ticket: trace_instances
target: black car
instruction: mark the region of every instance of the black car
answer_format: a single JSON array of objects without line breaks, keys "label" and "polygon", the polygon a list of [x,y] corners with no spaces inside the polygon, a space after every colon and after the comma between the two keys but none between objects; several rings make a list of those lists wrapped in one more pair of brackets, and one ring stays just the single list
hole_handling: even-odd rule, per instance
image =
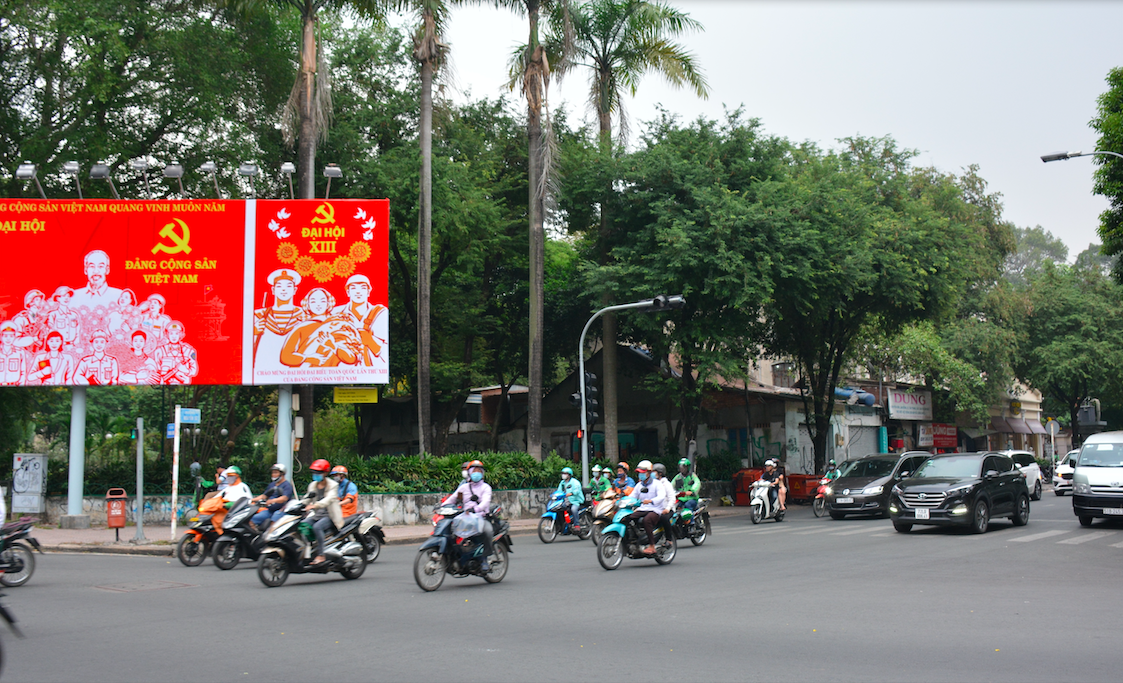
[{"label": "black car", "polygon": [[826,508],[833,519],[842,519],[848,514],[868,514],[888,516],[890,492],[893,486],[921,465],[932,454],[922,451],[913,451],[902,454],[876,454],[844,462],[840,468],[840,477],[831,483],[825,496]]},{"label": "black car", "polygon": [[1024,476],[1010,457],[997,453],[953,453],[930,456],[911,476],[894,486],[891,493],[889,510],[895,530],[908,533],[914,524],[969,526],[974,533],[984,533],[993,517],[1009,517],[1016,527],[1029,523],[1029,491]]}]

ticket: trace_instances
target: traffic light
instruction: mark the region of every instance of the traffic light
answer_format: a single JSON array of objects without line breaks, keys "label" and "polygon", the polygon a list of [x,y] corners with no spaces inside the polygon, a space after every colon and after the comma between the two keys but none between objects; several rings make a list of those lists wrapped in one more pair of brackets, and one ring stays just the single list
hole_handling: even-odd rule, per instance
[{"label": "traffic light", "polygon": [[597,397],[600,389],[596,386],[597,376],[593,373],[587,371],[584,375],[585,385],[585,407],[587,426],[590,431],[600,416],[597,410],[599,403]]}]

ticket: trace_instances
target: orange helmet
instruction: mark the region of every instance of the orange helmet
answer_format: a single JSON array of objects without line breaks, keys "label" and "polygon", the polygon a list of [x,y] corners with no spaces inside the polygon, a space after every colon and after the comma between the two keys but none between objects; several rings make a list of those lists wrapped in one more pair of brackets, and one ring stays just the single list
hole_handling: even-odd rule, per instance
[{"label": "orange helmet", "polygon": [[328,472],[331,468],[329,461],[322,459],[318,459],[313,461],[309,467],[310,470],[316,472]]},{"label": "orange helmet", "polygon": [[618,469],[623,468],[626,474],[629,470],[629,466],[627,462],[625,461],[621,461],[616,465],[616,469]]},{"label": "orange helmet", "polygon": [[341,465],[337,465],[331,469],[331,474],[342,474],[346,477],[349,473],[347,467]]},{"label": "orange helmet", "polygon": [[484,469],[483,463],[479,460],[474,460],[467,464],[467,469],[477,468]]}]

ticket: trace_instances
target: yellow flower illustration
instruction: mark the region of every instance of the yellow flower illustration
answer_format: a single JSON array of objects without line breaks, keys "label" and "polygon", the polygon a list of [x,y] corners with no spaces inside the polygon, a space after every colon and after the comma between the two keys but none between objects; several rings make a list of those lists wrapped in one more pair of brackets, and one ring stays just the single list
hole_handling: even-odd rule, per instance
[{"label": "yellow flower illustration", "polygon": [[365,242],[357,241],[351,245],[349,252],[349,256],[357,263],[365,262],[371,255],[371,247]]},{"label": "yellow flower illustration", "polygon": [[297,247],[291,243],[287,242],[281,242],[278,246],[276,254],[279,261],[283,263],[291,263],[297,259],[299,255],[299,251]]},{"label": "yellow flower illustration", "polygon": [[297,258],[294,266],[297,272],[303,277],[305,277],[312,273],[316,263],[310,256],[305,255]]},{"label": "yellow flower illustration", "polygon": [[331,263],[325,262],[317,262],[312,270],[312,277],[321,283],[327,282],[331,280],[334,274],[334,271]]},{"label": "yellow flower illustration", "polygon": [[355,262],[350,256],[340,256],[334,261],[333,268],[335,275],[339,277],[346,278],[355,272],[356,266]]}]

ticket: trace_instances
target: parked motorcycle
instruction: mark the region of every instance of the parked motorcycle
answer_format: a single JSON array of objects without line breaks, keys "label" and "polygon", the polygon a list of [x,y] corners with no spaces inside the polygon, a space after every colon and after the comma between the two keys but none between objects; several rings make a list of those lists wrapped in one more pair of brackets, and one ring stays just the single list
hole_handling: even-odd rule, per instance
[{"label": "parked motorcycle", "polygon": [[434,529],[430,537],[420,547],[414,562],[414,578],[420,589],[429,592],[437,590],[442,584],[447,573],[458,579],[470,576],[479,576],[489,583],[497,583],[503,580],[508,570],[509,554],[513,552],[509,529],[509,523],[502,519],[502,508],[498,507],[487,516],[493,527],[492,555],[488,557],[489,567],[487,573],[480,570],[484,555],[483,545],[478,535],[476,515],[464,515],[462,505],[443,505],[435,508],[433,519]]},{"label": "parked motorcycle", "polygon": [[246,499],[241,499],[231,508],[222,523],[223,534],[215,540],[212,547],[214,565],[221,569],[228,570],[236,566],[242,558],[257,562],[264,547],[264,535],[252,529],[250,525],[251,517],[263,507]]},{"label": "parked motorcycle", "polygon": [[605,570],[617,570],[625,556],[632,559],[653,559],[660,565],[670,564],[673,560],[677,551],[677,543],[673,534],[667,535],[661,525],[657,525],[654,532],[655,542],[655,554],[645,555],[641,549],[647,545],[646,530],[634,521],[625,519],[639,507],[640,500],[628,495],[618,501],[618,509],[611,524],[604,529],[602,538],[597,548],[597,560]]},{"label": "parked motorcycle", "polygon": [[827,490],[832,480],[824,476],[820,481],[812,506],[815,517],[822,517],[826,512],[826,496]]},{"label": "parked motorcycle", "polygon": [[[708,511],[708,505],[710,501],[708,498],[699,498],[697,507],[693,510],[680,506],[671,517],[671,525],[677,539],[689,539],[693,545],[698,546],[703,544],[711,531],[710,517]],[[680,498],[686,497],[687,494],[679,493]]]},{"label": "parked motorcycle", "polygon": [[313,514],[301,501],[292,501],[285,506],[286,514],[274,523],[264,535],[264,545],[258,564],[258,577],[268,588],[282,585],[292,573],[325,573],[337,571],[347,580],[359,578],[365,570],[367,563],[365,540],[366,535],[377,522],[376,518],[366,514],[353,515],[343,520],[343,527],[325,539],[324,546],[325,562],[312,564],[313,540],[311,526]]},{"label": "parked motorcycle", "polygon": [[591,510],[592,523],[591,530],[591,537],[594,545],[599,545],[604,529],[612,523],[617,509],[616,493],[612,489],[603,494],[601,500],[595,501]]},{"label": "parked motorcycle", "polygon": [[570,506],[562,492],[555,492],[550,496],[547,506],[547,511],[543,514],[538,526],[538,536],[543,543],[551,543],[560,535],[576,534],[579,539],[584,540],[588,538],[592,532],[592,518],[590,514],[591,505],[588,496],[585,502],[580,505],[578,511],[579,528],[575,533],[572,528],[574,521],[571,517]]},{"label": "parked motorcycle", "polygon": [[750,498],[751,509],[750,514],[750,519],[753,524],[757,524],[766,519],[775,519],[778,523],[783,521],[786,511],[779,509],[778,502],[773,503],[769,492],[773,488],[770,482],[762,479],[753,483]]},{"label": "parked motorcycle", "polygon": [[34,556],[29,544],[42,555],[41,547],[37,540],[30,535],[30,531],[36,521],[34,518],[24,517],[15,522],[7,523],[0,527],[0,578],[0,584],[10,587],[21,586],[27,582],[34,572],[35,566]]}]

